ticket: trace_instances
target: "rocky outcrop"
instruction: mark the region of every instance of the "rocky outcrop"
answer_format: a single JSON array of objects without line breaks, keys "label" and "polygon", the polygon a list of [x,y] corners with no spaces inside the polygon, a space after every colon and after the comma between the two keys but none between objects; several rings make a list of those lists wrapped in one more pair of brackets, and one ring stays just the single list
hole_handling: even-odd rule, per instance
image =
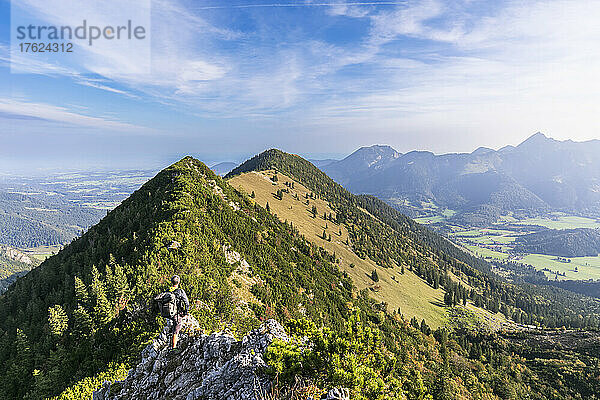
[{"label": "rocky outcrop", "polygon": [[12,260],[15,261],[30,265],[34,265],[34,261],[26,254],[17,249],[7,246],[0,245],[0,255],[3,255]]},{"label": "rocky outcrop", "polygon": [[257,400],[263,398],[262,394],[269,391],[271,384],[271,378],[264,373],[265,363],[262,355],[274,339],[289,340],[282,326],[274,320],[269,320],[239,341],[228,333],[214,333],[210,335],[195,333],[196,320],[190,319],[186,324],[188,333],[182,333],[178,350],[167,349],[168,326],[158,338],[143,351],[141,360],[137,366],[131,370],[125,380],[111,384],[107,382],[101,389],[94,393],[94,400],[157,399],[206,400]]},{"label": "rocky outcrop", "polygon": [[350,400],[349,389],[345,388],[335,388],[328,391],[327,395],[326,400]]}]

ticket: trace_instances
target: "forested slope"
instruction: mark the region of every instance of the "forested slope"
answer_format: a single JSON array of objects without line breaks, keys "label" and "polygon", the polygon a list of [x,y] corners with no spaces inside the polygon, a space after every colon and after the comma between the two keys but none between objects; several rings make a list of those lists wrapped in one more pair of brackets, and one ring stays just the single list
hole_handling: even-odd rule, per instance
[{"label": "forested slope", "polygon": [[[309,245],[270,215],[237,194],[200,162],[187,158],[162,172],[146,184],[85,234],[13,285],[0,300],[0,363],[6,366],[0,373],[0,398],[18,398],[29,392],[32,398],[51,393],[82,377],[91,375],[106,367],[110,361],[127,362],[138,353],[138,347],[157,330],[156,322],[143,310],[143,300],[167,286],[168,277],[176,272],[182,275],[184,286],[194,303],[193,311],[207,330],[227,326],[243,332],[267,316],[301,316],[296,303],[303,302],[303,312],[313,320],[334,327],[342,327],[351,285],[330,262],[330,256]],[[227,280],[235,267],[226,262],[223,246],[232,246],[243,254],[259,276],[261,283],[251,289],[257,301],[251,305],[252,314],[236,306],[241,300],[233,298],[230,284]],[[310,303],[298,292],[301,287],[312,297]],[[49,308],[57,317],[49,323]],[[331,282],[347,282],[331,289]],[[174,241],[181,245],[169,248]]]},{"label": "forested slope", "polygon": [[549,229],[538,232],[520,236],[516,239],[514,250],[518,252],[527,253],[548,254],[563,257],[583,257],[587,256],[596,257],[600,252],[600,231],[595,229],[578,228],[580,229],[567,229],[561,230]]}]

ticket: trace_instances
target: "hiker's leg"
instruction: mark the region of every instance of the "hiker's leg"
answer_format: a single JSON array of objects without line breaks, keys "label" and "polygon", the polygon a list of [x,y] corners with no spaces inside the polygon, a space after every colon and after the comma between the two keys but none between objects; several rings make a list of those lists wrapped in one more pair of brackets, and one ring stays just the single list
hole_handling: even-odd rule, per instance
[{"label": "hiker's leg", "polygon": [[170,344],[172,332],[173,332],[173,325],[171,319],[169,319],[165,318],[166,323],[156,340],[157,345],[158,347],[163,346]]},{"label": "hiker's leg", "polygon": [[177,315],[174,319],[173,323],[174,327],[172,339],[172,348],[176,348],[177,343],[178,339],[178,335],[182,327],[183,318],[181,316]]}]

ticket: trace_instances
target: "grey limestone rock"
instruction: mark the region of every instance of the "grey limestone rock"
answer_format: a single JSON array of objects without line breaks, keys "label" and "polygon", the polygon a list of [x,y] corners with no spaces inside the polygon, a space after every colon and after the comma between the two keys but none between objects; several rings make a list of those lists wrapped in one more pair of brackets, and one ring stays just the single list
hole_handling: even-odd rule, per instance
[{"label": "grey limestone rock", "polygon": [[[241,341],[226,333],[215,333],[208,335],[194,332],[182,333],[178,349],[174,351],[167,348],[169,326],[164,330],[155,341],[143,350],[140,362],[129,373],[126,379],[112,385],[105,383],[102,388],[94,393],[93,400],[166,399],[197,400],[253,400],[261,398],[260,393],[268,392],[272,380],[263,372],[266,365],[262,355],[274,339],[289,340],[282,326],[274,320],[268,320],[258,328],[248,333]],[[198,323],[191,319],[184,324],[190,327]]]},{"label": "grey limestone rock", "polygon": [[326,400],[348,400],[350,399],[349,390],[345,388],[335,388],[328,391]]}]

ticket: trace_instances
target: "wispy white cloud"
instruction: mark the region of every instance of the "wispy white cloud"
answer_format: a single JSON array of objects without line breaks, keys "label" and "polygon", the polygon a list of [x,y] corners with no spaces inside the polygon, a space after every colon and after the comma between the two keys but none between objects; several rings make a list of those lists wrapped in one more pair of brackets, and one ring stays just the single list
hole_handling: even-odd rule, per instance
[{"label": "wispy white cloud", "polygon": [[81,112],[72,110],[65,107],[61,107],[49,104],[15,100],[0,100],[0,111],[5,119],[35,119],[82,127],[104,129],[112,131],[131,132],[129,133],[142,132],[147,132],[148,129],[115,119],[104,118],[87,115]]},{"label": "wispy white cloud", "polygon": [[86,78],[84,77],[78,77],[76,80],[79,84],[90,87],[113,93],[117,94],[136,99],[140,99],[140,96],[134,94],[128,91],[123,90],[115,88],[103,83],[103,80]]}]

